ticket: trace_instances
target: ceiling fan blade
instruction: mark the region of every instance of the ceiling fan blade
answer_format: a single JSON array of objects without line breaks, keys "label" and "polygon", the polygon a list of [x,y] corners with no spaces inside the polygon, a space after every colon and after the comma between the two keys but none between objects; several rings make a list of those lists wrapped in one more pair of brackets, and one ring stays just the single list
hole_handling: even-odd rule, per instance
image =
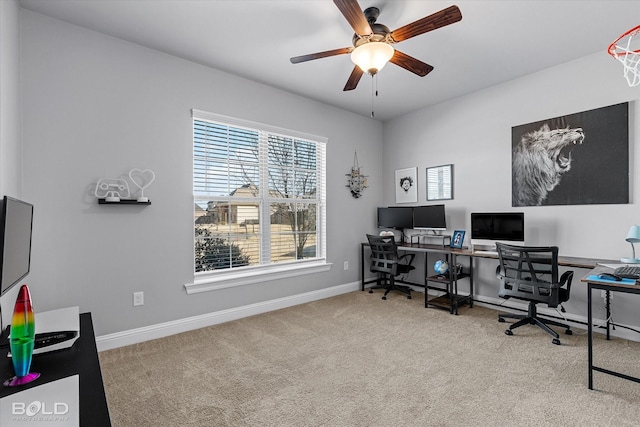
[{"label": "ceiling fan blade", "polygon": [[357,86],[364,72],[356,65],[353,70],[343,90],[343,91],[347,91],[354,90]]},{"label": "ceiling fan blade", "polygon": [[419,60],[401,52],[397,50],[394,53],[394,54],[390,60],[390,62],[403,68],[421,77],[423,77],[432,71],[434,67]]},{"label": "ceiling fan blade", "polygon": [[298,63],[332,56],[350,53],[354,48],[341,48],[327,51],[310,54],[294,57],[290,58],[291,63],[295,64]]},{"label": "ceiling fan blade", "polygon": [[424,33],[452,24],[461,20],[462,16],[458,7],[454,5],[428,16],[399,28],[391,32],[390,35],[395,42],[400,42]]},{"label": "ceiling fan blade", "polygon": [[358,0],[334,0],[334,3],[354,30],[359,36],[371,35],[373,32],[357,1]]}]

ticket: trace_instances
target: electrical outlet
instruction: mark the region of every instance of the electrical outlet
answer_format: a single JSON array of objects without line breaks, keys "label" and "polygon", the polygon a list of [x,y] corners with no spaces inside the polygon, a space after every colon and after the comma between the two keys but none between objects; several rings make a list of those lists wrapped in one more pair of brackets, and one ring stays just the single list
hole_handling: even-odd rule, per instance
[{"label": "electrical outlet", "polygon": [[348,270],[349,268],[349,263],[348,261],[344,261],[344,270]]},{"label": "electrical outlet", "polygon": [[144,305],[144,294],[141,290],[140,292],[134,292],[133,295],[133,306],[139,306]]}]

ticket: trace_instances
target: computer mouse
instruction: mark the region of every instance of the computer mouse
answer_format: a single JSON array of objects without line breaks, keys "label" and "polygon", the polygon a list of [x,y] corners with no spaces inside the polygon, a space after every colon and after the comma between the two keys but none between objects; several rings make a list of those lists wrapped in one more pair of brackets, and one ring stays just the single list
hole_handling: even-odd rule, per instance
[{"label": "computer mouse", "polygon": [[621,281],[622,279],[621,277],[612,273],[602,273],[598,275],[598,278],[610,280]]}]

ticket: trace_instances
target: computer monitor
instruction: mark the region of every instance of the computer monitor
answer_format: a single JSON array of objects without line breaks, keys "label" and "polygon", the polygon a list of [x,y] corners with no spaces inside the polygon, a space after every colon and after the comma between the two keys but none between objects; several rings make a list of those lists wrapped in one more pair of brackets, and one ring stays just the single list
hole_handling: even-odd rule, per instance
[{"label": "computer monitor", "polygon": [[31,243],[32,237],[33,205],[23,201],[4,196],[0,210],[0,297],[21,281],[30,272]]},{"label": "computer monitor", "polygon": [[524,241],[524,213],[520,212],[505,212],[501,213],[471,213],[471,238],[478,240],[505,241]]},{"label": "computer monitor", "polygon": [[418,206],[413,208],[413,229],[424,230],[446,230],[445,205],[443,204],[434,205]]},{"label": "computer monitor", "polygon": [[378,228],[407,229],[412,228],[413,222],[413,212],[412,207],[378,207],[377,214],[377,218]]}]

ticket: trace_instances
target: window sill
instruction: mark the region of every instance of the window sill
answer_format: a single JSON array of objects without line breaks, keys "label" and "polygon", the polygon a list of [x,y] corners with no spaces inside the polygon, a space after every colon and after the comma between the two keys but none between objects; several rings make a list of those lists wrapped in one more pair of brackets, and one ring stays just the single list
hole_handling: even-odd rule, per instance
[{"label": "window sill", "polygon": [[211,291],[252,284],[268,281],[327,271],[331,269],[332,264],[323,260],[307,263],[283,266],[283,265],[263,267],[258,268],[249,271],[216,273],[195,279],[193,283],[189,283],[184,285],[187,294],[192,294]]}]

